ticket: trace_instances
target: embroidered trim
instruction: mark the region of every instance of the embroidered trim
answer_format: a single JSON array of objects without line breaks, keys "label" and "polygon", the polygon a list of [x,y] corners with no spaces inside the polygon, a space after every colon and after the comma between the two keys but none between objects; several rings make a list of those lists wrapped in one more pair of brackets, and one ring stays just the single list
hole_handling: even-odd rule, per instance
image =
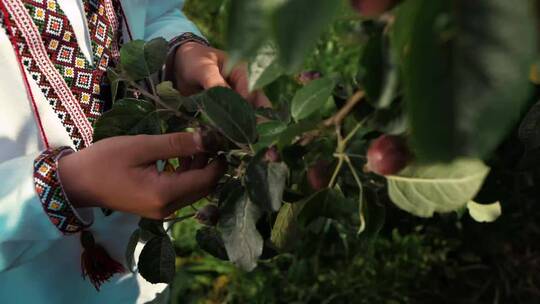
[{"label": "embroidered trim", "polygon": [[[49,102],[55,113],[61,121],[77,149],[81,149],[91,143],[93,134],[92,125],[102,113],[104,109],[104,103],[100,95],[102,79],[109,65],[117,61],[114,50],[118,50],[118,30],[112,27],[113,21],[117,26],[122,17],[119,11],[112,22],[108,19],[110,14],[115,15],[113,10],[118,4],[118,0],[102,0],[84,1],[89,33],[91,38],[94,64],[90,63],[81,51],[69,21],[61,9],[56,0],[51,0],[36,2],[27,2],[23,7],[21,13],[30,17],[30,22],[35,28],[34,34],[38,35],[41,39],[38,46],[44,55],[36,56],[33,44],[28,43],[28,36],[22,35],[24,31],[14,24],[8,26],[11,31],[11,38],[29,75],[34,79]],[[77,119],[66,103],[72,98],[76,99],[73,105],[84,115],[78,117],[82,122],[76,123]],[[49,63],[50,71],[43,69],[40,59]],[[57,80],[56,87],[49,74],[53,73]],[[10,1],[21,2],[21,0],[3,0]],[[73,96],[66,99],[66,94]],[[81,130],[81,123],[86,131]],[[12,20],[16,15],[10,14]]]},{"label": "embroidered trim", "polygon": [[[118,33],[119,27],[119,23],[117,17],[117,13],[114,8],[114,6],[111,0],[104,0],[104,4],[107,17],[111,25],[113,34],[114,33]],[[120,55],[119,49],[117,43],[113,42],[112,47],[111,45],[112,51],[112,55],[113,55],[115,59],[119,59]],[[113,40],[118,42],[118,39]]]},{"label": "embroidered trim", "polygon": [[[8,34],[13,50],[16,56],[19,69],[24,82],[25,88],[28,98],[31,102],[32,107],[34,116],[39,129],[40,136],[46,149],[50,147],[43,125],[41,118],[39,114],[37,106],[34,95],[31,88],[26,71],[25,71],[21,56],[17,48],[16,39],[12,33],[6,32]],[[9,19],[5,13],[6,9],[2,1],[0,0],[0,26],[4,26],[4,23],[9,24],[11,23]],[[6,28],[6,31],[10,30]]]},{"label": "embroidered trim", "polygon": [[90,145],[92,141],[93,130],[91,125],[64,79],[57,70],[49,58],[44,43],[36,25],[29,14],[23,3],[18,0],[4,0],[7,9],[13,20],[17,25],[18,29],[24,38],[33,57],[42,72],[49,81],[51,86],[59,97],[59,101],[65,108],[71,117],[76,128],[79,132],[86,146]]},{"label": "embroidered trim", "polygon": [[44,210],[49,217],[51,221],[62,233],[67,234],[75,233],[92,225],[78,217],[76,211],[70,203],[61,185],[57,171],[58,165],[58,160],[62,157],[74,151],[69,148],[64,147],[60,148],[46,150],[35,159],[34,166],[34,182],[38,196],[40,199]]}]

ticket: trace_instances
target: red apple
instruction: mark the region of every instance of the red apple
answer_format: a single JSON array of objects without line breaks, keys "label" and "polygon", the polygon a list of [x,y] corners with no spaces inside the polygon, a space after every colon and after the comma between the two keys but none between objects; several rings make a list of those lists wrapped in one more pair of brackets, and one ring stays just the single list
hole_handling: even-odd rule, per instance
[{"label": "red apple", "polygon": [[314,191],[319,191],[327,187],[330,181],[332,173],[331,170],[331,164],[327,161],[323,160],[319,160],[307,170],[307,179],[309,184]]},{"label": "red apple", "polygon": [[393,7],[398,1],[396,0],[350,0],[351,4],[355,10],[363,16],[368,17],[374,17],[378,16],[382,14]]},{"label": "red apple", "polygon": [[366,168],[371,171],[380,175],[390,175],[395,174],[402,170],[407,165],[411,158],[411,155],[405,141],[402,137],[391,135],[382,135],[371,143],[367,153],[367,163]]},{"label": "red apple", "polygon": [[304,71],[297,76],[297,79],[300,84],[305,85],[309,83],[314,80],[318,79],[322,77],[322,75],[320,72],[316,71]]},{"label": "red apple", "polygon": [[264,156],[264,160],[265,160],[268,162],[280,162],[281,160],[280,154],[275,146],[271,146],[266,152]]}]

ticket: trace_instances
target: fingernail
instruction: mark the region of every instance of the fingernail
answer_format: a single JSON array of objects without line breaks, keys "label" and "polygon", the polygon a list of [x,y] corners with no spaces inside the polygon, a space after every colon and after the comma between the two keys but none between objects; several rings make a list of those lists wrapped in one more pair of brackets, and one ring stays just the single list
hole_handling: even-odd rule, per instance
[{"label": "fingernail", "polygon": [[201,152],[203,152],[205,151],[203,142],[204,144],[203,138],[201,132],[202,131],[198,131],[194,133],[193,134],[193,139],[197,150]]}]

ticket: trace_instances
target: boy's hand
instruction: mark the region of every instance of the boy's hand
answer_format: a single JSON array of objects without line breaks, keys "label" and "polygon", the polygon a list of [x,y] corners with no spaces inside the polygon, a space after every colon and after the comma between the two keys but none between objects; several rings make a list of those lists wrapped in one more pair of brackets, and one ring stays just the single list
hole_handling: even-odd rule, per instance
[{"label": "boy's hand", "polygon": [[[59,173],[64,190],[69,199],[75,207],[99,207],[136,214],[147,218],[160,219],[165,218],[177,210],[208,195],[225,172],[226,165],[223,161],[215,160],[209,164],[205,161],[203,142],[207,143],[199,133],[182,132],[164,135],[146,135],[114,137],[100,141],[87,148],[63,157],[59,161]],[[158,172],[155,161],[178,157],[185,158],[195,156],[189,167],[175,172]]]},{"label": "boy's hand", "polygon": [[248,77],[246,65],[239,65],[235,67],[227,77],[223,76],[224,69],[227,58],[225,52],[194,42],[187,42],[178,48],[174,57],[174,67],[176,84],[181,93],[185,95],[190,95],[198,92],[204,89],[208,89],[217,86],[230,87],[249,101],[255,107],[270,107],[271,105],[268,99],[262,92],[258,91],[250,93],[248,87]]}]

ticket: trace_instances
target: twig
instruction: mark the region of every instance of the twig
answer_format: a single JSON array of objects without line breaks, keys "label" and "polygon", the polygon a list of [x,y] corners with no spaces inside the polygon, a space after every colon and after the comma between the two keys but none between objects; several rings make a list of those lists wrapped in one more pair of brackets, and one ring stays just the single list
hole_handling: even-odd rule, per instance
[{"label": "twig", "polygon": [[365,91],[359,90],[349,98],[344,106],[334,115],[323,122],[324,126],[329,127],[333,125],[340,125],[346,117],[358,103],[362,100],[365,95]]},{"label": "twig", "polygon": [[183,216],[167,219],[163,220],[165,222],[171,222],[171,224],[173,224],[182,221],[186,219],[193,218],[191,217],[195,216],[195,213],[191,213]]},{"label": "twig", "polygon": [[172,107],[163,102],[160,98],[152,94],[146,90],[146,89],[135,82],[130,80],[130,84],[134,87],[144,96],[150,99],[154,102],[159,105],[166,110],[172,111],[175,115],[181,118],[183,118],[189,121],[190,121],[194,118],[184,115],[183,113]]},{"label": "twig", "polygon": [[341,156],[338,160],[338,163],[334,171],[329,184],[328,186],[329,188],[333,188],[336,181],[338,175],[342,167],[344,162],[344,158],[342,157]]},{"label": "twig", "polygon": [[361,234],[365,229],[366,227],[366,223],[363,210],[363,186],[361,181],[350,159],[346,154],[344,158],[349,167],[354,178],[357,184],[359,191],[359,212],[360,226],[358,231],[357,234]]},{"label": "twig", "polygon": [[193,218],[196,214],[194,213],[189,214],[184,216],[164,220],[164,222],[166,222],[170,223],[169,227],[166,230],[166,232],[169,232],[172,228],[174,225],[187,219]]}]

